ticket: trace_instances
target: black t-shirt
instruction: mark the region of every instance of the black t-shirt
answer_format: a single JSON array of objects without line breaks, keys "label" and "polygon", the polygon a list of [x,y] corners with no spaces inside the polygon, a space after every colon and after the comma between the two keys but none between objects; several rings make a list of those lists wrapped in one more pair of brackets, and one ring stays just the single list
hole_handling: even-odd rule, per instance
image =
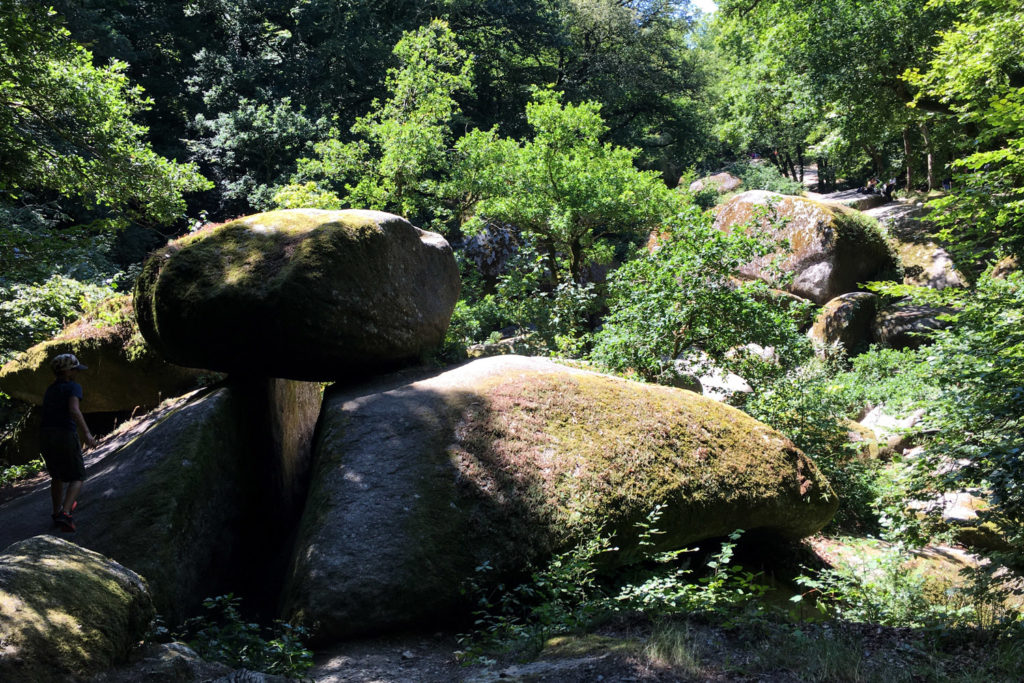
[{"label": "black t-shirt", "polygon": [[58,381],[49,386],[44,395],[42,410],[42,429],[47,430],[56,430],[75,431],[77,427],[69,409],[69,399],[73,396],[82,401],[83,393],[82,386],[73,381]]}]

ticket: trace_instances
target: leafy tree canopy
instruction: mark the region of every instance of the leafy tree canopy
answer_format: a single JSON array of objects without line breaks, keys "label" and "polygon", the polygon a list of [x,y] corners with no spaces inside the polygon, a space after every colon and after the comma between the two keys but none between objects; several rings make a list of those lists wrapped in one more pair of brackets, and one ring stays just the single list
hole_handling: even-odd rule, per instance
[{"label": "leafy tree canopy", "polygon": [[133,117],[150,104],[139,89],[127,82],[124,63],[114,62],[104,67],[94,67],[89,51],[74,43],[53,12],[30,3],[6,3],[0,11],[0,191],[7,202],[23,200],[30,194],[49,191],[79,199],[91,205],[116,211],[119,218],[165,225],[183,216],[185,210],[184,193],[208,186],[193,166],[172,162],[156,154],[145,141],[146,130]]}]

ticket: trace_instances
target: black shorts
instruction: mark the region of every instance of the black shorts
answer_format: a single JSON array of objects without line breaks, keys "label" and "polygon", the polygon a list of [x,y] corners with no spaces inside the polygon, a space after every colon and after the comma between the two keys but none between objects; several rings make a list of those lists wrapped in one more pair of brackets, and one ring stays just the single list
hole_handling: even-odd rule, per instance
[{"label": "black shorts", "polygon": [[53,479],[65,482],[85,480],[85,472],[82,453],[77,433],[73,431],[55,430],[44,430],[41,435],[41,452],[48,472]]}]

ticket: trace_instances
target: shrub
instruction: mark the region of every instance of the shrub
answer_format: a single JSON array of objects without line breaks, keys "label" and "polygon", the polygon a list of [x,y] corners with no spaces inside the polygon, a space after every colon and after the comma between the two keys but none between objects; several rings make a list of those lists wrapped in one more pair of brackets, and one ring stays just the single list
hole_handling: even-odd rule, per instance
[{"label": "shrub", "polygon": [[714,362],[727,367],[732,363],[749,361],[728,352],[749,342],[773,347],[784,366],[809,353],[808,341],[799,333],[791,313],[769,295],[763,282],[736,283],[731,276],[739,265],[773,250],[774,245],[735,229],[729,235],[713,228],[710,216],[692,206],[680,212],[667,227],[660,245],[619,268],[609,279],[609,312],[596,336],[592,359],[605,368],[634,375],[646,381],[670,383],[677,374],[676,359],[683,353],[705,352]]},{"label": "shrub", "polygon": [[788,195],[801,195],[807,188],[802,184],[792,180],[780,173],[776,167],[767,162],[759,163],[753,163],[748,160],[740,160],[728,166],[726,171],[740,178],[743,182],[743,189],[748,190],[763,190]]},{"label": "shrub", "polygon": [[277,621],[273,629],[263,629],[258,624],[244,621],[240,612],[240,598],[227,594],[203,600],[206,615],[189,618],[184,625],[184,632],[174,635],[188,643],[204,659],[223,663],[234,668],[242,668],[297,678],[301,677],[313,666],[312,653],[301,642],[307,635],[304,628]]}]

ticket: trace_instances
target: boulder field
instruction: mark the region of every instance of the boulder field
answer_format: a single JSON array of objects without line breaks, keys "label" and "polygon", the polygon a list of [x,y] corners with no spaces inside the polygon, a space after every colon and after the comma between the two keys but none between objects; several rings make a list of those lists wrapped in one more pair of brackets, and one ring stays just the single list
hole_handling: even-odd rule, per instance
[{"label": "boulder field", "polygon": [[344,380],[414,359],[441,343],[460,290],[459,274],[451,247],[440,235],[420,230],[398,216],[375,211],[294,209],[263,213],[208,227],[174,241],[148,259],[135,289],[135,306],[142,336],[169,361],[185,366],[271,377],[321,381]]},{"label": "boulder field", "polygon": [[742,529],[764,529],[790,539],[812,534],[831,520],[839,500],[816,468],[788,439],[740,411],[684,390],[638,383],[566,367],[544,359],[502,356],[475,361],[423,380],[381,390],[341,391],[327,397],[318,429],[314,475],[284,596],[284,617],[309,626],[320,641],[394,629],[442,618],[467,605],[460,590],[485,561],[494,569],[494,580],[540,561],[601,529],[615,533],[619,551],[606,559],[609,564],[629,563],[639,558],[632,527],[658,504],[666,505],[657,550],[673,549]]},{"label": "boulder field", "polygon": [[[775,271],[776,261],[783,272],[792,275],[792,280],[784,285],[784,290],[821,305],[840,295],[860,289],[860,283],[874,280],[901,279],[899,259],[881,233],[876,222],[845,206],[758,190],[745,192],[735,197],[717,210],[715,224],[718,229],[726,231],[740,228],[758,231],[772,239],[788,242],[788,249],[764,256],[740,267],[738,275],[745,278],[762,280],[773,286],[781,285]],[[771,220],[772,214],[785,222],[777,223]]]},{"label": "boulder field", "polygon": [[[606,567],[637,562],[649,551],[679,549],[744,528],[793,539],[815,533],[833,517],[839,500],[815,465],[785,437],[740,411],[685,390],[633,382],[539,359],[510,356],[483,359],[445,370],[411,370],[385,375],[383,371],[413,360],[442,341],[459,289],[458,271],[448,242],[389,214],[362,211],[287,210],[262,214],[207,228],[169,244],[146,263],[133,300],[139,329],[155,356],[183,366],[230,373],[216,385],[169,400],[109,435],[87,458],[87,479],[76,515],[75,545],[34,538],[53,531],[46,483],[0,505],[0,545],[13,557],[37,557],[53,543],[103,555],[145,576],[153,605],[171,626],[194,614],[202,599],[227,592],[264,599],[260,608],[309,627],[319,643],[462,617],[472,608],[462,590],[469,581],[504,581],[599,533],[611,534],[616,548],[599,558]],[[663,505],[656,546],[640,552],[635,524]],[[62,667],[60,676],[75,678],[92,666],[30,654],[16,666]],[[192,671],[193,660],[181,651],[153,651],[140,670],[158,670],[167,658]],[[16,560],[25,585],[47,580],[47,561]],[[86,347],[69,347],[91,368],[81,378],[87,399],[101,393]],[[111,614],[82,613],[80,632],[105,628]],[[95,665],[106,669],[124,659],[120,644]],[[834,274],[850,270],[830,256],[812,257]],[[843,245],[844,218],[823,229]],[[38,351],[37,372],[57,346]],[[325,400],[321,381],[335,381]],[[115,342],[132,347],[122,329]],[[131,680],[131,666],[115,674]],[[481,564],[494,570],[481,578]]]}]

